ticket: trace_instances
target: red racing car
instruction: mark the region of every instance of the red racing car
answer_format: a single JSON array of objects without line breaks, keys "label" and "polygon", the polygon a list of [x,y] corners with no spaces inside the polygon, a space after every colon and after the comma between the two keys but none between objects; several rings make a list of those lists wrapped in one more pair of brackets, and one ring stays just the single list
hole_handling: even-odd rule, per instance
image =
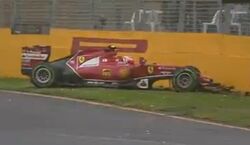
[{"label": "red racing car", "polygon": [[140,58],[138,65],[131,57],[125,56],[118,56],[117,53],[118,49],[113,46],[111,46],[105,49],[96,49],[80,50],[74,54],[51,62],[48,62],[50,54],[50,49],[47,47],[39,46],[35,46],[35,48],[29,48],[27,47],[23,49],[22,64],[22,73],[29,76],[31,78],[31,82],[37,87],[41,88],[59,86],[96,86],[109,87],[128,88],[151,89],[153,84],[157,81],[166,79],[171,80],[171,84],[174,90],[179,91],[194,91],[200,89],[211,87],[217,87],[221,84],[213,83],[212,79],[202,76],[199,70],[192,66],[172,66],[153,64],[147,64],[145,58]]}]

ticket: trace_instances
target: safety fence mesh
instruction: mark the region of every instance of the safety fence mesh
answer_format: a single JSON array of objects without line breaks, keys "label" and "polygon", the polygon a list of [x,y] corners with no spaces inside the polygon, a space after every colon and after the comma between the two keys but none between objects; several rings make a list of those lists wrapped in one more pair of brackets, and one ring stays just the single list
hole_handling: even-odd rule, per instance
[{"label": "safety fence mesh", "polygon": [[0,0],[0,27],[11,27],[13,33],[17,34],[22,33],[33,33],[48,34],[51,27],[61,28],[82,29],[112,30],[137,31],[150,31],[173,32],[190,32],[213,33],[224,33],[238,35],[250,35],[250,4],[223,4],[221,0]]}]

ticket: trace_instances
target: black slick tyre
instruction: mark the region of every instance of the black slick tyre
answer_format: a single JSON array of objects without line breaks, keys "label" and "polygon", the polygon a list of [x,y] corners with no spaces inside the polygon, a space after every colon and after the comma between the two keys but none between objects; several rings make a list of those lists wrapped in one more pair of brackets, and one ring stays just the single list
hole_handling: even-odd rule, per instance
[{"label": "black slick tyre", "polygon": [[46,63],[42,64],[41,64],[35,67],[32,72],[31,81],[36,87],[41,88],[46,88],[54,86],[56,83],[56,77],[57,75],[55,70],[50,64]]},{"label": "black slick tyre", "polygon": [[175,91],[182,92],[191,92],[197,90],[197,89],[199,85],[199,74],[195,70],[188,68],[183,68],[176,71],[172,80],[172,85]]}]

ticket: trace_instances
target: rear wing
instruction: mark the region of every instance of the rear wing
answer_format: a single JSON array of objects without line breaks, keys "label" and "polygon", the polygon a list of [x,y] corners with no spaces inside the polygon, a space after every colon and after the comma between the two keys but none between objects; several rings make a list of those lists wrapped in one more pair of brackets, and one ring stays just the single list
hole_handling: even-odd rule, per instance
[{"label": "rear wing", "polygon": [[39,64],[46,62],[48,62],[51,54],[51,47],[49,46],[45,46],[35,45],[37,46],[29,47],[24,47],[22,48],[21,65],[21,72],[24,76],[25,75],[31,76],[32,70],[33,68]]}]

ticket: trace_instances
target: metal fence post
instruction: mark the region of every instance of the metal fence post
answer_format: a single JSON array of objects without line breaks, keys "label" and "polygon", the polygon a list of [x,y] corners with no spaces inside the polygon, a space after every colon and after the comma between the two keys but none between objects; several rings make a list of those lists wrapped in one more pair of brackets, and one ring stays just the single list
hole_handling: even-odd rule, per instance
[{"label": "metal fence post", "polygon": [[91,22],[94,30],[96,28],[94,27],[95,25],[95,17],[94,19],[95,13],[95,0],[91,0],[91,20],[93,22]]},{"label": "metal fence post", "polygon": [[220,21],[219,22],[218,33],[224,33],[224,21],[223,23],[224,18],[223,11],[224,11],[223,4],[222,0],[218,0],[218,3],[220,12],[221,12],[219,17]]},{"label": "metal fence post", "polygon": [[55,16],[56,8],[57,0],[52,0],[51,3],[50,16],[51,14],[50,18],[50,22],[48,23],[50,23],[50,27],[54,27],[53,26],[55,22]]},{"label": "metal fence post", "polygon": [[222,23],[222,27],[223,25],[222,30],[223,28],[222,32],[226,34],[229,34],[231,30],[230,31],[231,18],[232,20],[231,9],[233,8],[233,4],[227,4],[225,5],[224,6],[224,16],[225,20],[223,24]]},{"label": "metal fence post", "polygon": [[194,1],[193,4],[193,27],[192,25],[193,29],[192,31],[194,32],[197,32],[197,12],[196,5],[196,1]]},{"label": "metal fence post", "polygon": [[10,23],[11,29],[12,30],[13,30],[15,26],[17,15],[17,5],[16,7],[17,0],[12,0],[12,5],[13,7],[12,12],[11,25]]},{"label": "metal fence post", "polygon": [[184,31],[185,23],[184,25],[185,18],[185,14],[186,4],[186,0],[180,0],[179,15],[178,23],[177,30],[179,32],[183,32]]},{"label": "metal fence post", "polygon": [[[0,26],[1,28],[4,24],[4,7],[0,7]],[[0,5],[3,6],[3,4],[4,4],[2,0],[0,0]]]}]

